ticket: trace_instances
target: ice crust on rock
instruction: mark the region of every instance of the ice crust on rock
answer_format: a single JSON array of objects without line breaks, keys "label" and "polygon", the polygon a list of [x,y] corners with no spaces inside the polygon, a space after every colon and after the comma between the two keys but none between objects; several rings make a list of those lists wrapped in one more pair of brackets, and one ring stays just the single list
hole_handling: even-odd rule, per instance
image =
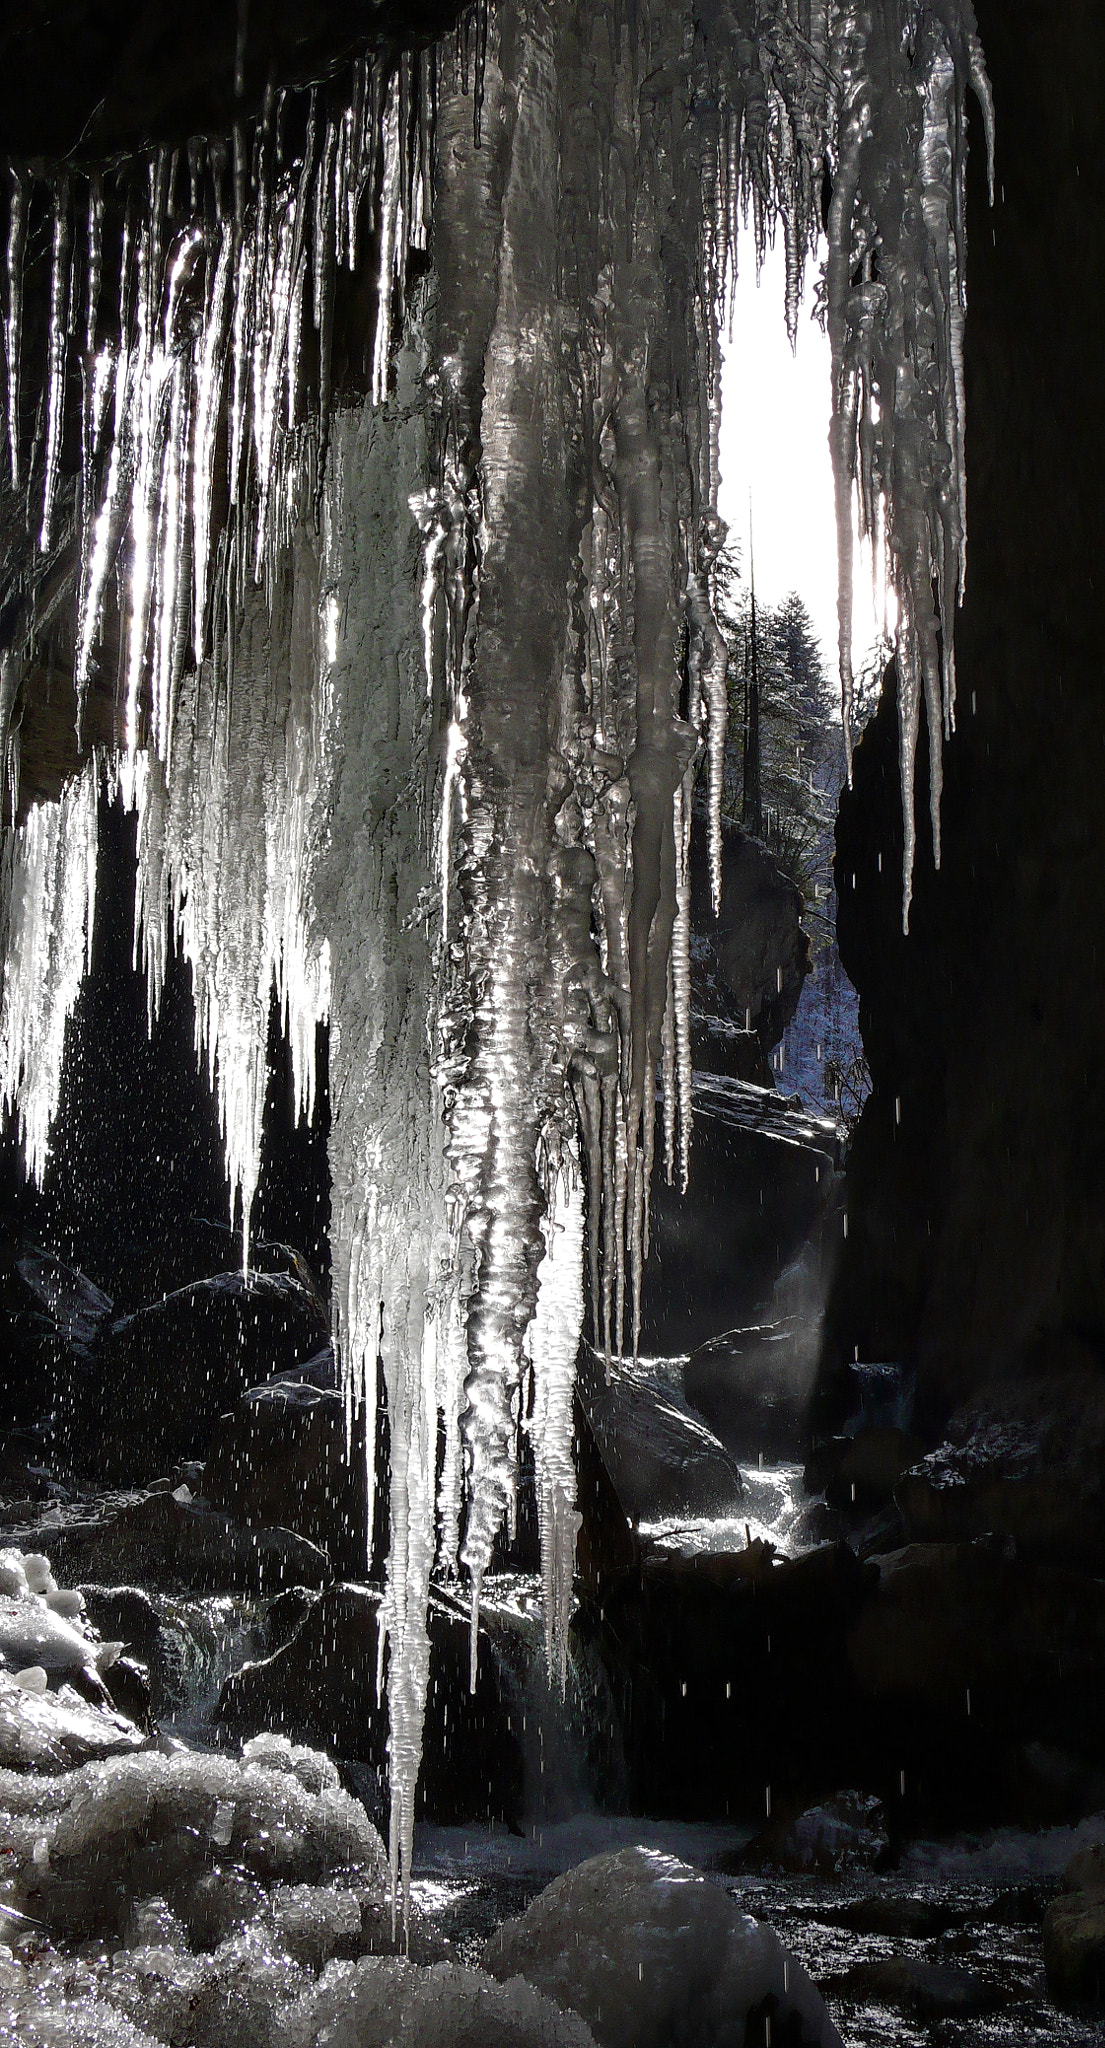
[{"label": "ice crust on rock", "polygon": [[17,1676],[0,1671],[0,1785],[8,1771],[55,1771],[93,1759],[126,1753],[144,1747],[148,1738],[129,1719],[105,1707],[92,1705],[67,1683],[50,1690],[46,1672],[40,1668],[42,1684],[36,1688],[26,1684],[26,1672]]},{"label": "ice crust on rock", "polygon": [[157,2037],[133,2024],[116,2008],[90,1998],[67,1998],[63,2004],[44,2006],[35,1992],[8,1998],[0,2007],[0,2043],[5,2048],[163,2048],[163,2037]]},{"label": "ice crust on rock", "polygon": [[[550,1658],[561,1658],[576,1527],[569,1444],[574,1348],[585,1283],[600,1349],[635,1346],[653,1163],[685,1178],[690,1144],[688,857],[696,766],[705,759],[714,895],[726,699],[723,648],[714,617],[720,318],[737,263],[784,236],[789,329],[831,181],[824,305],[833,355],[832,436],[841,560],[841,668],[847,707],[852,516],[883,537],[895,590],[908,912],[916,735],[925,704],[937,855],[940,745],[954,718],[953,618],[965,567],[963,367],[966,92],[975,89],[990,141],[993,116],[971,0],[772,0],[754,24],[723,8],[705,31],[691,4],[597,12],[583,0],[506,0],[477,14],[474,93],[465,36],[414,56],[354,60],[341,86],[271,95],[253,130],[120,166],[118,203],[98,179],[9,166],[4,273],[3,487],[28,536],[3,571],[0,731],[5,806],[17,803],[18,704],[62,607],[71,607],[77,731],[96,663],[116,659],[123,687],[118,759],[86,766],[55,804],[37,804],[3,844],[0,1100],[17,1105],[30,1170],[43,1173],[69,1018],[92,943],[98,796],[104,779],[138,812],[137,948],[155,1012],[172,943],[187,957],[248,1257],[273,986],[288,1029],[299,1110],[312,1107],[317,1027],[330,1023],[335,1308],[349,1404],[374,1472],[378,1361],[392,1434],[385,1665],[391,1724],[392,1868],[408,1877],[428,1666],[426,1600],[438,1526],[442,1567],[467,1569],[475,1611],[497,1533],[514,1516],[516,1443],[532,1367]],[[361,398],[333,394],[337,271],[362,268],[372,247],[377,314]],[[50,249],[41,319],[27,321],[28,247]],[[433,279],[406,304],[409,255],[430,249]],[[64,470],[66,405],[80,430],[77,468]],[[439,1493],[434,1472],[439,1412],[447,1446]],[[28,359],[25,334],[46,332],[44,360]]]},{"label": "ice crust on rock", "polygon": [[520,1975],[587,2021],[600,2048],[665,2048],[676,2039],[685,2048],[739,2048],[752,2012],[770,2013],[772,2029],[811,2048],[841,2048],[840,2037],[814,1984],[770,1928],[741,1913],[725,1891],[688,1865],[655,1851],[631,1848],[589,1859],[553,1882],[518,1919],[505,1922],[486,1944],[482,1964],[499,1979]]},{"label": "ice crust on rock", "polygon": [[353,1966],[331,1966],[315,1990],[281,2021],[272,2048],[594,2048],[594,2037],[585,2023],[519,1978],[502,1985],[480,1970],[444,1963],[420,1970],[400,1961],[372,1958]]},{"label": "ice crust on rock", "polygon": [[[0,1802],[11,1859],[7,1875],[13,1904],[49,1925],[80,1936],[126,1932],[120,1921],[134,1899],[163,1893],[187,1919],[192,1888],[225,1864],[257,1885],[315,1884],[334,1870],[356,1870],[361,1882],[386,1889],[387,1869],[379,1837],[360,1804],[332,1784],[333,1765],[313,1752],[292,1752],[299,1769],[219,1756],[149,1752],[87,1766],[60,1779],[0,1780]],[[305,1790],[303,1774],[322,1789]]]}]

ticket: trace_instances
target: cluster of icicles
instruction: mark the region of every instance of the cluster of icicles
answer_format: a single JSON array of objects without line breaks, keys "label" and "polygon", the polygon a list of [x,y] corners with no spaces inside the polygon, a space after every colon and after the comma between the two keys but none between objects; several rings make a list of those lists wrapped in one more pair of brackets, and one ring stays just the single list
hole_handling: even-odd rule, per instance
[{"label": "cluster of icicles", "polygon": [[[689,4],[596,10],[584,0],[503,0],[437,50],[355,67],[341,107],[313,93],[273,95],[251,135],[153,157],[109,215],[100,183],[9,170],[0,510],[24,535],[7,565],[0,705],[7,805],[17,804],[18,716],[46,642],[72,659],[76,724],[107,644],[120,681],[119,749],[5,835],[0,1085],[20,1116],[30,1171],[45,1172],[68,1019],[88,963],[95,883],[97,798],[105,775],[139,815],[136,939],[155,1013],[171,944],[185,951],[246,1240],[259,1167],[270,989],[280,992],[302,1112],[312,1101],[316,1026],[330,1023],[335,1318],[353,1427],[363,1411],[372,1475],[378,1369],[389,1410],[391,1532],[387,1616],[394,1867],[407,1876],[428,1664],[426,1613],[431,1567],[467,1568],[475,1616],[499,1529],[513,1517],[519,1430],[534,1442],[550,1662],[564,1672],[576,1527],[572,1442],[573,1370],[589,1295],[594,1341],[609,1352],[635,1340],[659,1090],[666,1171],[687,1177],[691,1109],[689,863],[696,769],[705,758],[710,875],[717,905],[726,701],[726,651],[713,616],[719,332],[741,224],[786,237],[790,329],[831,179],[824,294],[834,363],[833,428],[841,552],[841,667],[848,712],[852,528],[879,529],[896,591],[908,901],[918,709],[928,708],[935,845],[941,738],[955,715],[951,623],[964,573],[963,401],[965,94],[970,83],[992,119],[970,2],[792,0],[753,15],[722,7],[703,40]],[[370,265],[376,295],[359,398],[331,397],[337,281]],[[50,242],[48,305],[30,321],[23,284],[35,235]],[[412,251],[431,253],[432,277],[405,303]]]}]

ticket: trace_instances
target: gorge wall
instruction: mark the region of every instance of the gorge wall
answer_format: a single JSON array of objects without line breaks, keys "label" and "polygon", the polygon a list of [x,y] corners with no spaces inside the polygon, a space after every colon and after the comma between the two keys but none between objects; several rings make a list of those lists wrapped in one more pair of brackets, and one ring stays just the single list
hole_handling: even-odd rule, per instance
[{"label": "gorge wall", "polygon": [[841,801],[837,859],[842,957],[861,994],[862,1031],[875,1086],[857,1132],[849,1172],[849,1225],[829,1314],[831,1358],[907,1356],[919,1366],[922,1390],[939,1409],[991,1377],[1105,1359],[1105,1070],[1101,1056],[1102,950],[1099,901],[1105,862],[1105,693],[1100,645],[1101,423],[1095,393],[1102,327],[1101,265],[1105,210],[1098,143],[1105,43],[1093,8],[1073,0],[1051,10],[980,0],[979,18],[998,109],[997,204],[989,211],[981,159],[972,159],[969,181],[970,302],[966,359],[971,532],[966,599],[957,630],[960,688],[956,736],[945,754],[942,869],[934,872],[923,819],[909,938],[899,922],[900,815],[893,708],[886,702],[857,749],[854,790]]}]

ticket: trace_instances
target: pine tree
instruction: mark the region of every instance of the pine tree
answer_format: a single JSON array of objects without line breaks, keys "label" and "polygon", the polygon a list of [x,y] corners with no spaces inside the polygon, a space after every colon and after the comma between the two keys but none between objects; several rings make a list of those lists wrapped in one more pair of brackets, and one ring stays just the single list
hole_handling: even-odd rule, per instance
[{"label": "pine tree", "polygon": [[764,842],[810,901],[826,891],[832,850],[832,823],[843,772],[842,734],[833,694],[810,617],[800,597],[793,592],[778,606],[765,608],[741,582],[739,560],[732,548],[724,550],[718,564],[717,615],[729,647],[730,743],[727,751],[726,812]]}]

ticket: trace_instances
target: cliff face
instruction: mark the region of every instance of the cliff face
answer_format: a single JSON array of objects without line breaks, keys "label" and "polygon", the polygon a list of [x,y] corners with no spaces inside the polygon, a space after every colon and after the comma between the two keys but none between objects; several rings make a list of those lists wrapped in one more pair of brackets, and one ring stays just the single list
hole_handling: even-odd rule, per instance
[{"label": "cliff face", "polygon": [[934,1403],[946,1404],[991,1375],[1007,1376],[1087,1350],[1105,1361],[1105,1076],[1101,1056],[1102,949],[1099,903],[1105,860],[1105,695],[1100,647],[1101,431],[1095,389],[1103,307],[1099,268],[1105,215],[1097,145],[1104,51],[1099,19],[1079,0],[1048,11],[991,1],[978,9],[999,115],[996,207],[990,213],[978,158],[972,163],[969,199],[970,305],[966,359],[971,533],[966,602],[957,633],[960,717],[945,759],[943,861],[936,874],[922,823],[910,936],[900,934],[897,879],[901,839],[892,707],[886,704],[857,749],[854,791],[841,802],[837,858],[842,956],[859,989],[874,1090],[858,1130],[849,1177],[849,1227],[829,1316],[831,1358],[911,1356]]}]

